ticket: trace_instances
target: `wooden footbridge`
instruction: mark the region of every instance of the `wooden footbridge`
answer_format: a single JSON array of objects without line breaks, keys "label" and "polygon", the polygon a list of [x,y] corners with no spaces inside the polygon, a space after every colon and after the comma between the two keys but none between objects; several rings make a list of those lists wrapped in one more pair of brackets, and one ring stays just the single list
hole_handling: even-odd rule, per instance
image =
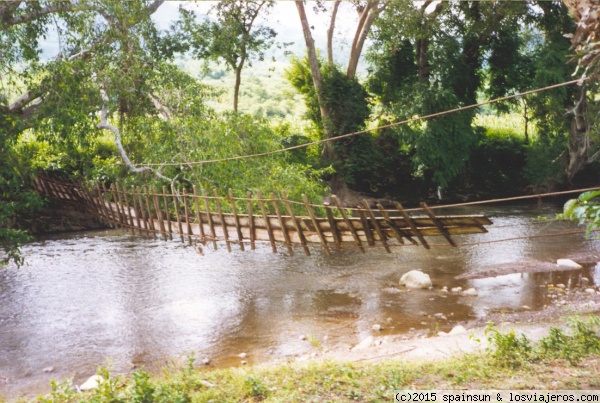
[{"label": "wooden footbridge", "polygon": [[255,248],[257,243],[269,243],[274,253],[280,247],[285,247],[292,255],[295,248],[302,248],[308,256],[312,247],[320,247],[329,255],[331,248],[354,247],[364,252],[366,247],[382,247],[390,254],[391,247],[406,244],[421,245],[428,249],[432,247],[425,238],[442,236],[449,245],[456,246],[452,235],[488,232],[484,226],[493,224],[487,217],[480,215],[456,216],[436,216],[425,203],[421,203],[418,216],[412,215],[397,202],[394,209],[385,209],[379,204],[373,209],[366,200],[357,208],[347,209],[340,206],[336,196],[332,197],[333,205],[313,205],[304,197],[302,203],[289,200],[284,193],[280,199],[271,194],[267,199],[258,193],[253,197],[249,192],[246,198],[235,198],[230,190],[228,196],[220,197],[215,189],[210,196],[202,189],[199,193],[195,186],[190,190],[172,191],[133,187],[129,189],[114,185],[107,189],[99,185],[89,186],[38,177],[34,179],[35,189],[47,197],[75,203],[80,208],[98,217],[112,227],[122,227],[155,238],[160,236],[164,239],[178,237],[184,242],[206,245],[212,244],[216,250],[219,243],[224,243],[230,252],[234,243],[242,250]]}]

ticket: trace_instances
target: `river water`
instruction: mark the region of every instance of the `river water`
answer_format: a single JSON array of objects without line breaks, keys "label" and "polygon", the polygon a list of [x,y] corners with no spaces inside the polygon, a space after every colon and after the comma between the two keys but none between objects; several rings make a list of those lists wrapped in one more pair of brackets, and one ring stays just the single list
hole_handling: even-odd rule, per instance
[{"label": "river water", "polygon": [[[492,264],[534,259],[550,261],[575,254],[600,251],[600,242],[587,240],[581,235],[524,239],[454,248],[433,246],[432,250],[411,246],[397,248],[389,255],[382,249],[369,250],[364,254],[354,250],[333,251],[330,257],[315,249],[309,258],[300,251],[292,257],[284,253],[272,254],[269,246],[261,246],[255,251],[227,253],[225,249],[206,250],[203,257],[193,248],[174,241],[149,240],[120,230],[108,230],[48,236],[25,246],[26,265],[19,269],[10,266],[0,271],[0,395],[14,396],[46,391],[50,379],[74,378],[79,381],[95,373],[98,366],[106,365],[116,373],[126,373],[135,367],[158,368],[166,363],[191,355],[201,359],[210,357],[213,366],[240,366],[239,354],[246,351],[249,364],[295,356],[315,350],[300,335],[307,335],[321,341],[325,347],[340,343],[355,344],[372,333],[372,324],[383,323],[385,330],[381,334],[398,334],[412,329],[448,330],[457,322],[485,316],[488,312],[501,310],[540,309],[547,303],[546,289],[539,284],[563,282],[568,285],[574,276],[586,275],[595,284],[600,284],[600,267],[586,266],[583,271],[509,275],[477,280],[456,281],[455,276]],[[456,237],[459,242],[469,243],[559,232],[578,228],[574,223],[539,221],[539,216],[554,217],[557,206],[532,204],[506,207],[475,207],[453,210],[452,214],[486,214],[494,221],[489,233]],[[421,269],[430,275],[436,289],[445,286],[475,287],[480,294],[476,297],[464,297],[427,290],[408,292],[397,284],[401,274],[412,269]],[[441,325],[428,321],[426,315],[441,313],[450,319]],[[46,367],[55,367],[51,373],[43,372]]]}]

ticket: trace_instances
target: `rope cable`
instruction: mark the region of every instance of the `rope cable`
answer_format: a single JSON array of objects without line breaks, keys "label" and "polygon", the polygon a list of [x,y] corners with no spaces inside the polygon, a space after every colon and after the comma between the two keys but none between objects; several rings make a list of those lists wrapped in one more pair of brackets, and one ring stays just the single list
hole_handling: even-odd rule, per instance
[{"label": "rope cable", "polygon": [[512,99],[569,85],[584,82],[588,78],[581,78],[535,89],[490,100],[483,102],[455,108],[422,116],[419,116],[365,130],[357,131],[337,136],[275,150],[260,153],[231,157],[200,161],[172,163],[145,163],[133,164],[137,167],[165,166],[198,165],[239,160],[252,158],[263,157],[323,143],[336,141],[345,138],[407,124],[415,122],[479,107]]}]

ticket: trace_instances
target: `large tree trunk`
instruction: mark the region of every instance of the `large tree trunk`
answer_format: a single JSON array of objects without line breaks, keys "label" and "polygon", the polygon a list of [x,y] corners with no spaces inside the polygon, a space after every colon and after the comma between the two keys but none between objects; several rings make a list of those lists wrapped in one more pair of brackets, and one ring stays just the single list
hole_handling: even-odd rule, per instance
[{"label": "large tree trunk", "polygon": [[575,176],[583,167],[587,161],[587,156],[589,145],[588,127],[586,118],[587,106],[587,93],[585,83],[579,87],[580,94],[579,99],[571,112],[573,117],[569,130],[569,147],[568,145],[569,160],[566,172],[569,183],[571,183]]},{"label": "large tree trunk", "polygon": [[341,0],[336,0],[333,7],[332,14],[330,20],[330,24],[327,33],[327,42],[328,62],[332,65],[334,61],[333,56],[333,37],[335,29],[335,24],[339,7],[341,3]]}]

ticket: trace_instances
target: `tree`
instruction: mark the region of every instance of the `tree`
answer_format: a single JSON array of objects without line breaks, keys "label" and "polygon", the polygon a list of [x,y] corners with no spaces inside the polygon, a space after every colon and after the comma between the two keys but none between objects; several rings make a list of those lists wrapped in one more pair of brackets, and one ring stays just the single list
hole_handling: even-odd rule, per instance
[{"label": "tree", "polygon": [[211,10],[216,17],[215,21],[208,20],[198,23],[193,12],[180,8],[181,20],[178,25],[180,30],[190,34],[186,38],[185,45],[192,50],[193,54],[207,62],[223,60],[235,75],[233,106],[234,113],[238,111],[239,95],[242,71],[246,64],[251,65],[252,59],[263,60],[265,50],[272,46],[276,35],[275,31],[268,27],[256,24],[257,19],[261,13],[266,14],[274,4],[274,0],[246,0],[242,1],[230,0],[224,0],[217,3]]},{"label": "tree", "polygon": [[[354,105],[359,109],[368,107],[366,93],[362,90],[365,95],[357,97],[357,83],[355,75],[366,39],[375,20],[390,1],[370,0],[352,2],[359,18],[351,46],[348,64],[345,75],[333,73],[329,76],[324,75],[324,64],[319,61],[315,44],[303,1],[295,1],[298,12],[307,50],[307,63],[310,74],[311,85],[314,90],[304,92],[307,105],[316,101],[320,116],[316,120],[322,131],[321,137],[327,139],[343,134],[352,126],[356,131],[364,126],[364,120],[358,126],[354,123],[350,125],[343,121],[348,115],[343,110],[348,104],[338,100],[351,99],[357,100],[361,98],[362,105]],[[333,39],[338,12],[341,2],[336,0],[332,7],[330,21],[327,33],[327,68],[329,72],[339,71],[333,59]],[[337,195],[342,202],[355,198],[346,185],[350,172],[338,172],[329,179],[331,191]],[[348,164],[340,161],[349,160],[348,155],[340,154],[344,152],[344,147],[337,147],[331,142],[326,142],[323,147],[322,160],[323,165],[332,164],[339,167]],[[339,84],[345,81],[344,85],[336,87],[334,92],[327,90],[326,86],[337,86],[333,83],[325,83],[329,78]],[[365,117],[369,115],[360,114],[352,118],[356,122],[357,117]],[[317,6],[326,9],[320,2]],[[334,94],[338,101],[333,101]],[[314,96],[314,101],[309,99]]]}]

